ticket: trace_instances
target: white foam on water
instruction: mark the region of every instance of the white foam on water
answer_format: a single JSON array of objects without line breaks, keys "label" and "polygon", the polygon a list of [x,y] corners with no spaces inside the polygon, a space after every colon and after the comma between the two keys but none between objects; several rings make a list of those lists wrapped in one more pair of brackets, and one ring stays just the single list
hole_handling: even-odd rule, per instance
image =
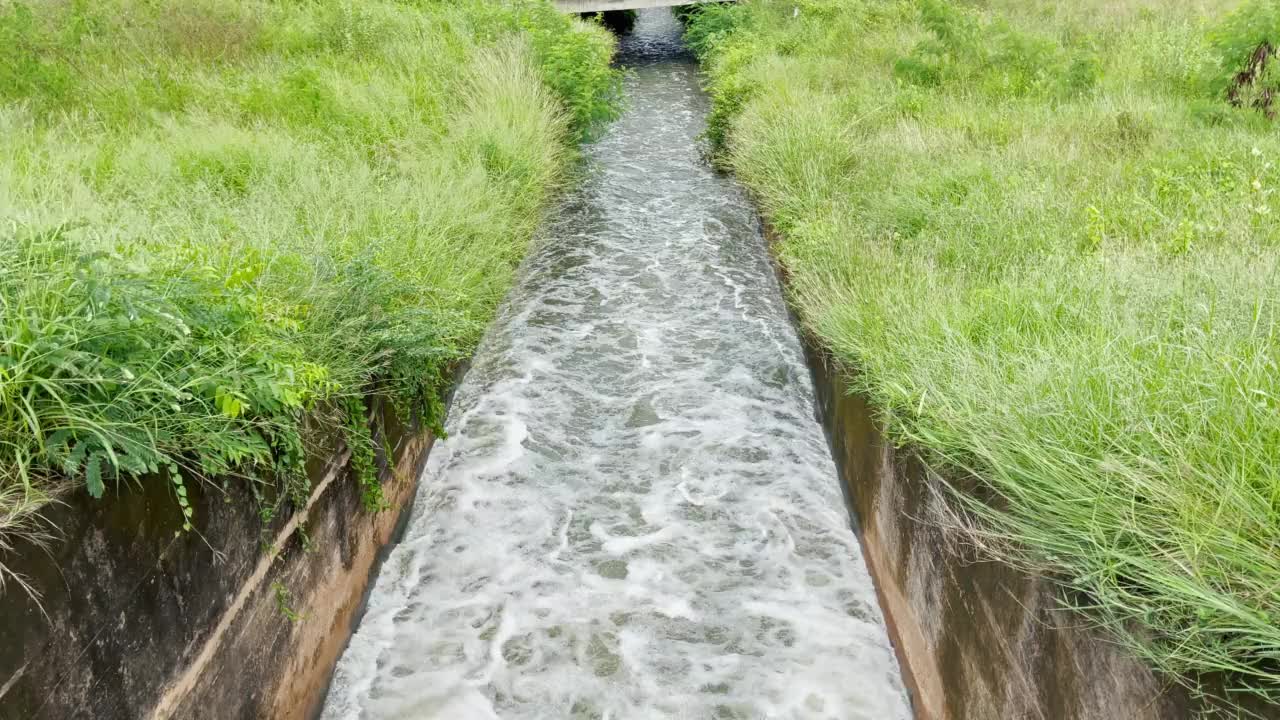
[{"label": "white foam on water", "polygon": [[767,256],[759,223],[742,189],[704,164],[698,142],[707,110],[693,63],[673,50],[670,13],[646,13],[622,53],[635,68],[627,81],[629,111],[587,153],[592,169],[547,229],[456,394],[444,439],[433,449],[404,539],[385,563],[371,596],[367,613],[338,667],[323,716],[326,720],[779,719],[896,720],[911,716],[906,695],[814,407],[810,378]]}]

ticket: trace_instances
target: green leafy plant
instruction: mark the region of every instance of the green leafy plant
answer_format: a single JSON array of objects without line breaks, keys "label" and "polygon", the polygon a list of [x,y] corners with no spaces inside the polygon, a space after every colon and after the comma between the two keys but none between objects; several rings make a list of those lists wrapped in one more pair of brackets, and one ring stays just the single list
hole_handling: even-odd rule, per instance
[{"label": "green leafy plant", "polygon": [[346,401],[346,423],[344,427],[346,443],[350,453],[350,464],[355,478],[361,489],[362,503],[366,511],[375,512],[388,508],[377,472],[376,459],[372,433],[363,402],[357,397],[348,397]]},{"label": "green leafy plant", "polygon": [[272,583],[271,588],[276,604],[278,612],[287,620],[291,623],[299,623],[306,618],[292,607],[292,594],[289,590],[282,582],[277,580]]},{"label": "green leafy plant", "polygon": [[716,56],[720,67],[716,81],[709,86],[713,101],[707,124],[706,135],[713,148],[723,148],[726,143],[731,121],[757,89],[755,84],[732,71],[736,57],[744,61],[751,57],[753,50],[749,45],[739,47],[727,45],[731,39],[744,37],[745,33],[734,34],[738,24],[744,20],[744,15],[733,11],[731,5],[724,3],[710,3],[680,7],[676,13],[685,25],[684,42],[699,57],[705,59]]},{"label": "green leafy plant", "polygon": [[605,34],[583,31],[565,14],[544,3],[531,3],[520,7],[520,22],[530,28],[530,35],[544,81],[559,95],[570,113],[573,124],[584,137],[601,124],[615,118],[621,106],[622,93],[621,72],[609,64],[614,45],[612,39]]},{"label": "green leafy plant", "polygon": [[1275,117],[1277,110],[1276,103],[1280,88],[1280,5],[1262,0],[1255,0],[1240,6],[1210,32],[1210,40],[1218,61],[1209,76],[1209,85],[1214,93],[1229,100],[1234,106],[1259,109],[1269,117]]}]

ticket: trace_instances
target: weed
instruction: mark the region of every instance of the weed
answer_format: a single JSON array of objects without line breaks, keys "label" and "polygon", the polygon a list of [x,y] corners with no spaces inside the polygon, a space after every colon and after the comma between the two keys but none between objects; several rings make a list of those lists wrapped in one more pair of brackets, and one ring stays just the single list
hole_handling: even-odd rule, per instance
[{"label": "weed", "polygon": [[272,583],[271,588],[276,604],[278,612],[291,623],[298,623],[306,618],[292,607],[292,594],[284,584],[277,580]]},{"label": "weed", "polygon": [[1209,85],[1236,106],[1253,107],[1274,118],[1276,113],[1275,96],[1280,93],[1280,59],[1276,58],[1280,45],[1280,8],[1274,3],[1261,0],[1254,0],[1239,7],[1212,30],[1210,37],[1218,61],[1209,75]]}]

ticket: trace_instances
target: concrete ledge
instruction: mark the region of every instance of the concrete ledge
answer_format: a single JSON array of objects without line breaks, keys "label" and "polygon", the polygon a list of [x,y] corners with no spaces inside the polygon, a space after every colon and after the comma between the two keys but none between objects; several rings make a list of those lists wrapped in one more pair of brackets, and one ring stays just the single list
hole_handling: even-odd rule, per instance
[{"label": "concrete ledge", "polygon": [[[100,502],[78,493],[51,515],[64,537],[48,554],[35,549],[6,559],[42,592],[43,611],[12,584],[0,598],[0,717],[4,720],[125,719],[181,720],[303,720],[314,715],[361,608],[365,590],[383,547],[392,539],[401,512],[410,506],[432,437],[418,428],[399,424],[389,404],[376,403],[373,411],[385,418],[392,457],[378,457],[385,495],[394,510],[371,514],[362,509],[358,484],[350,477],[346,454],[335,441],[332,452],[308,465],[314,488],[305,505],[264,526],[245,497],[232,502],[217,487],[190,488],[200,534],[178,532],[181,517],[163,482],[151,482]],[[244,486],[232,480],[230,492],[244,493]]]},{"label": "concrete ledge", "polygon": [[[1210,697],[1193,697],[1172,678],[1158,675],[1058,600],[1056,588],[1047,580],[983,558],[954,521],[955,514],[943,483],[908,450],[899,450],[885,440],[865,400],[848,392],[846,372],[809,337],[806,345],[823,420],[857,522],[860,537],[913,698],[918,720],[960,720],[966,718],[1061,720],[1189,720],[1222,711],[1222,717],[1236,717]],[[1258,720],[1280,719],[1280,707],[1237,697]],[[1203,678],[1210,688],[1218,686],[1215,678]]]},{"label": "concrete ledge", "polygon": [[825,426],[850,500],[855,509],[864,550],[892,630],[902,666],[915,682],[914,703],[919,720],[958,720],[964,718],[1068,720],[1190,720],[1201,709],[1178,684],[1158,676],[1060,604],[1050,583],[981,557],[949,519],[953,516],[943,486],[908,452],[898,451],[883,438],[864,400],[848,393],[842,369],[811,343],[809,352]]}]

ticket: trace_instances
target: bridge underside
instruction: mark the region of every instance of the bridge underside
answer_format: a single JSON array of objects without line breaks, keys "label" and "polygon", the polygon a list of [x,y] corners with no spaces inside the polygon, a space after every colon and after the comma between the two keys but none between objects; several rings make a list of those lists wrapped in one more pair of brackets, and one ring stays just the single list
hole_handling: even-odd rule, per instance
[{"label": "bridge underside", "polygon": [[555,0],[555,4],[561,11],[577,13],[589,13],[622,10],[628,10],[696,4],[714,0]]}]

